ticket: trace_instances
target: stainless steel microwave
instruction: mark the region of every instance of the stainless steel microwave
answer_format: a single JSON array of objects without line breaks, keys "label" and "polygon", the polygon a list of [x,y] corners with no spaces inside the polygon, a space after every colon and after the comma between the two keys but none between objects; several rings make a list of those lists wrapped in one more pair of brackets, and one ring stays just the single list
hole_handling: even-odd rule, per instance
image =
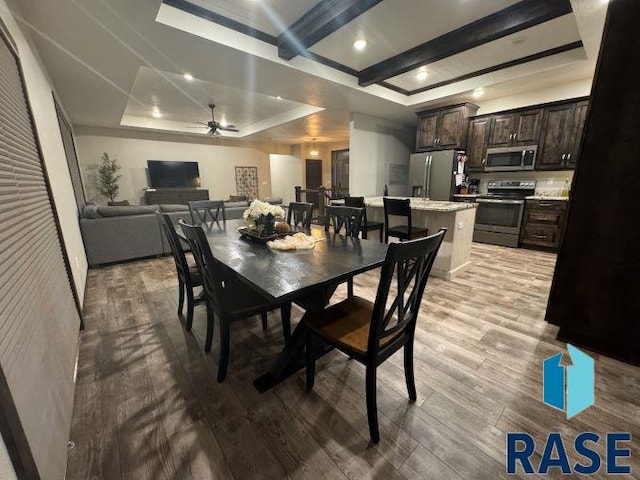
[{"label": "stainless steel microwave", "polygon": [[514,171],[533,170],[535,163],[537,151],[537,144],[532,146],[516,147],[492,148],[487,150],[484,170],[488,172],[495,171]]}]

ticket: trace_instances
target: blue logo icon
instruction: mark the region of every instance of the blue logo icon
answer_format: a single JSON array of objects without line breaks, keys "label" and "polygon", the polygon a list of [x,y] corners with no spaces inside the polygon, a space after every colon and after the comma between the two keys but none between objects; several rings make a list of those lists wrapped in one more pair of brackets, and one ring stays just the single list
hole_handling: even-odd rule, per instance
[{"label": "blue logo icon", "polygon": [[550,357],[543,361],[543,399],[544,403],[565,412],[568,420],[594,404],[594,359],[568,343],[567,348],[573,365],[566,367],[560,364],[564,353],[561,353]]}]

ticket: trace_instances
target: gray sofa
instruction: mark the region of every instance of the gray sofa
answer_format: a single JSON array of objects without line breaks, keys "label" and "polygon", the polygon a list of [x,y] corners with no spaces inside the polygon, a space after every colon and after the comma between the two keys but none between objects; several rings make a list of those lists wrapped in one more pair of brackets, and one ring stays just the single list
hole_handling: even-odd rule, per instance
[{"label": "gray sofa", "polygon": [[[98,206],[94,204],[87,204],[83,210],[80,224],[89,266],[93,267],[105,264],[140,258],[169,254],[171,249],[162,232],[155,212],[160,211],[169,215],[175,224],[181,217],[190,222],[190,214],[187,205],[149,205],[117,206]],[[238,202],[225,202],[225,212],[227,220],[240,219],[250,203],[246,201]],[[272,198],[264,200],[274,204],[282,204],[282,198]]]}]

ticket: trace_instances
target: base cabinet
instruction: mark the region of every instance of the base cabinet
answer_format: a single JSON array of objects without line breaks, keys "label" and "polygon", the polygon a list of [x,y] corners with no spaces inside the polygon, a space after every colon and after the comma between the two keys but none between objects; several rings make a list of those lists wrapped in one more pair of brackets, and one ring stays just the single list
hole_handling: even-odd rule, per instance
[{"label": "base cabinet", "polygon": [[542,249],[553,251],[557,251],[559,246],[566,215],[567,201],[559,200],[526,200],[525,209],[521,231],[520,240],[520,246],[525,248]]},{"label": "base cabinet", "polygon": [[168,189],[158,189],[145,191],[145,200],[148,205],[161,204],[179,204],[186,205],[189,201],[208,200],[209,198],[209,191],[206,189],[191,189],[172,188]]}]

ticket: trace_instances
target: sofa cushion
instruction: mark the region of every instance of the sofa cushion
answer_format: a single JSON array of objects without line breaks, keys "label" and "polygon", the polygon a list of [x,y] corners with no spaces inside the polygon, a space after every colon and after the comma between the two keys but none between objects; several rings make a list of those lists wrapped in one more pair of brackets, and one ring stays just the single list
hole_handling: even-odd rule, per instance
[{"label": "sofa cushion", "polygon": [[92,202],[87,202],[89,203],[85,204],[82,210],[82,216],[83,218],[92,219],[102,218],[102,217],[98,211],[98,205]]},{"label": "sofa cushion", "polygon": [[189,212],[189,208],[188,205],[176,204],[170,204],[168,205],[160,205],[160,209],[163,213],[180,212]]},{"label": "sofa cushion", "polygon": [[266,198],[261,201],[274,205],[276,205],[282,204],[283,199],[280,197],[273,197],[269,198]]},{"label": "sofa cushion", "polygon": [[98,207],[98,213],[103,217],[131,216],[136,215],[151,214],[155,213],[159,207],[158,205],[132,205],[130,206],[104,206]]},{"label": "sofa cushion", "polygon": [[247,201],[237,201],[233,202],[227,201],[225,202],[224,203],[225,209],[243,207],[241,208],[245,208],[249,206],[249,205]]}]

